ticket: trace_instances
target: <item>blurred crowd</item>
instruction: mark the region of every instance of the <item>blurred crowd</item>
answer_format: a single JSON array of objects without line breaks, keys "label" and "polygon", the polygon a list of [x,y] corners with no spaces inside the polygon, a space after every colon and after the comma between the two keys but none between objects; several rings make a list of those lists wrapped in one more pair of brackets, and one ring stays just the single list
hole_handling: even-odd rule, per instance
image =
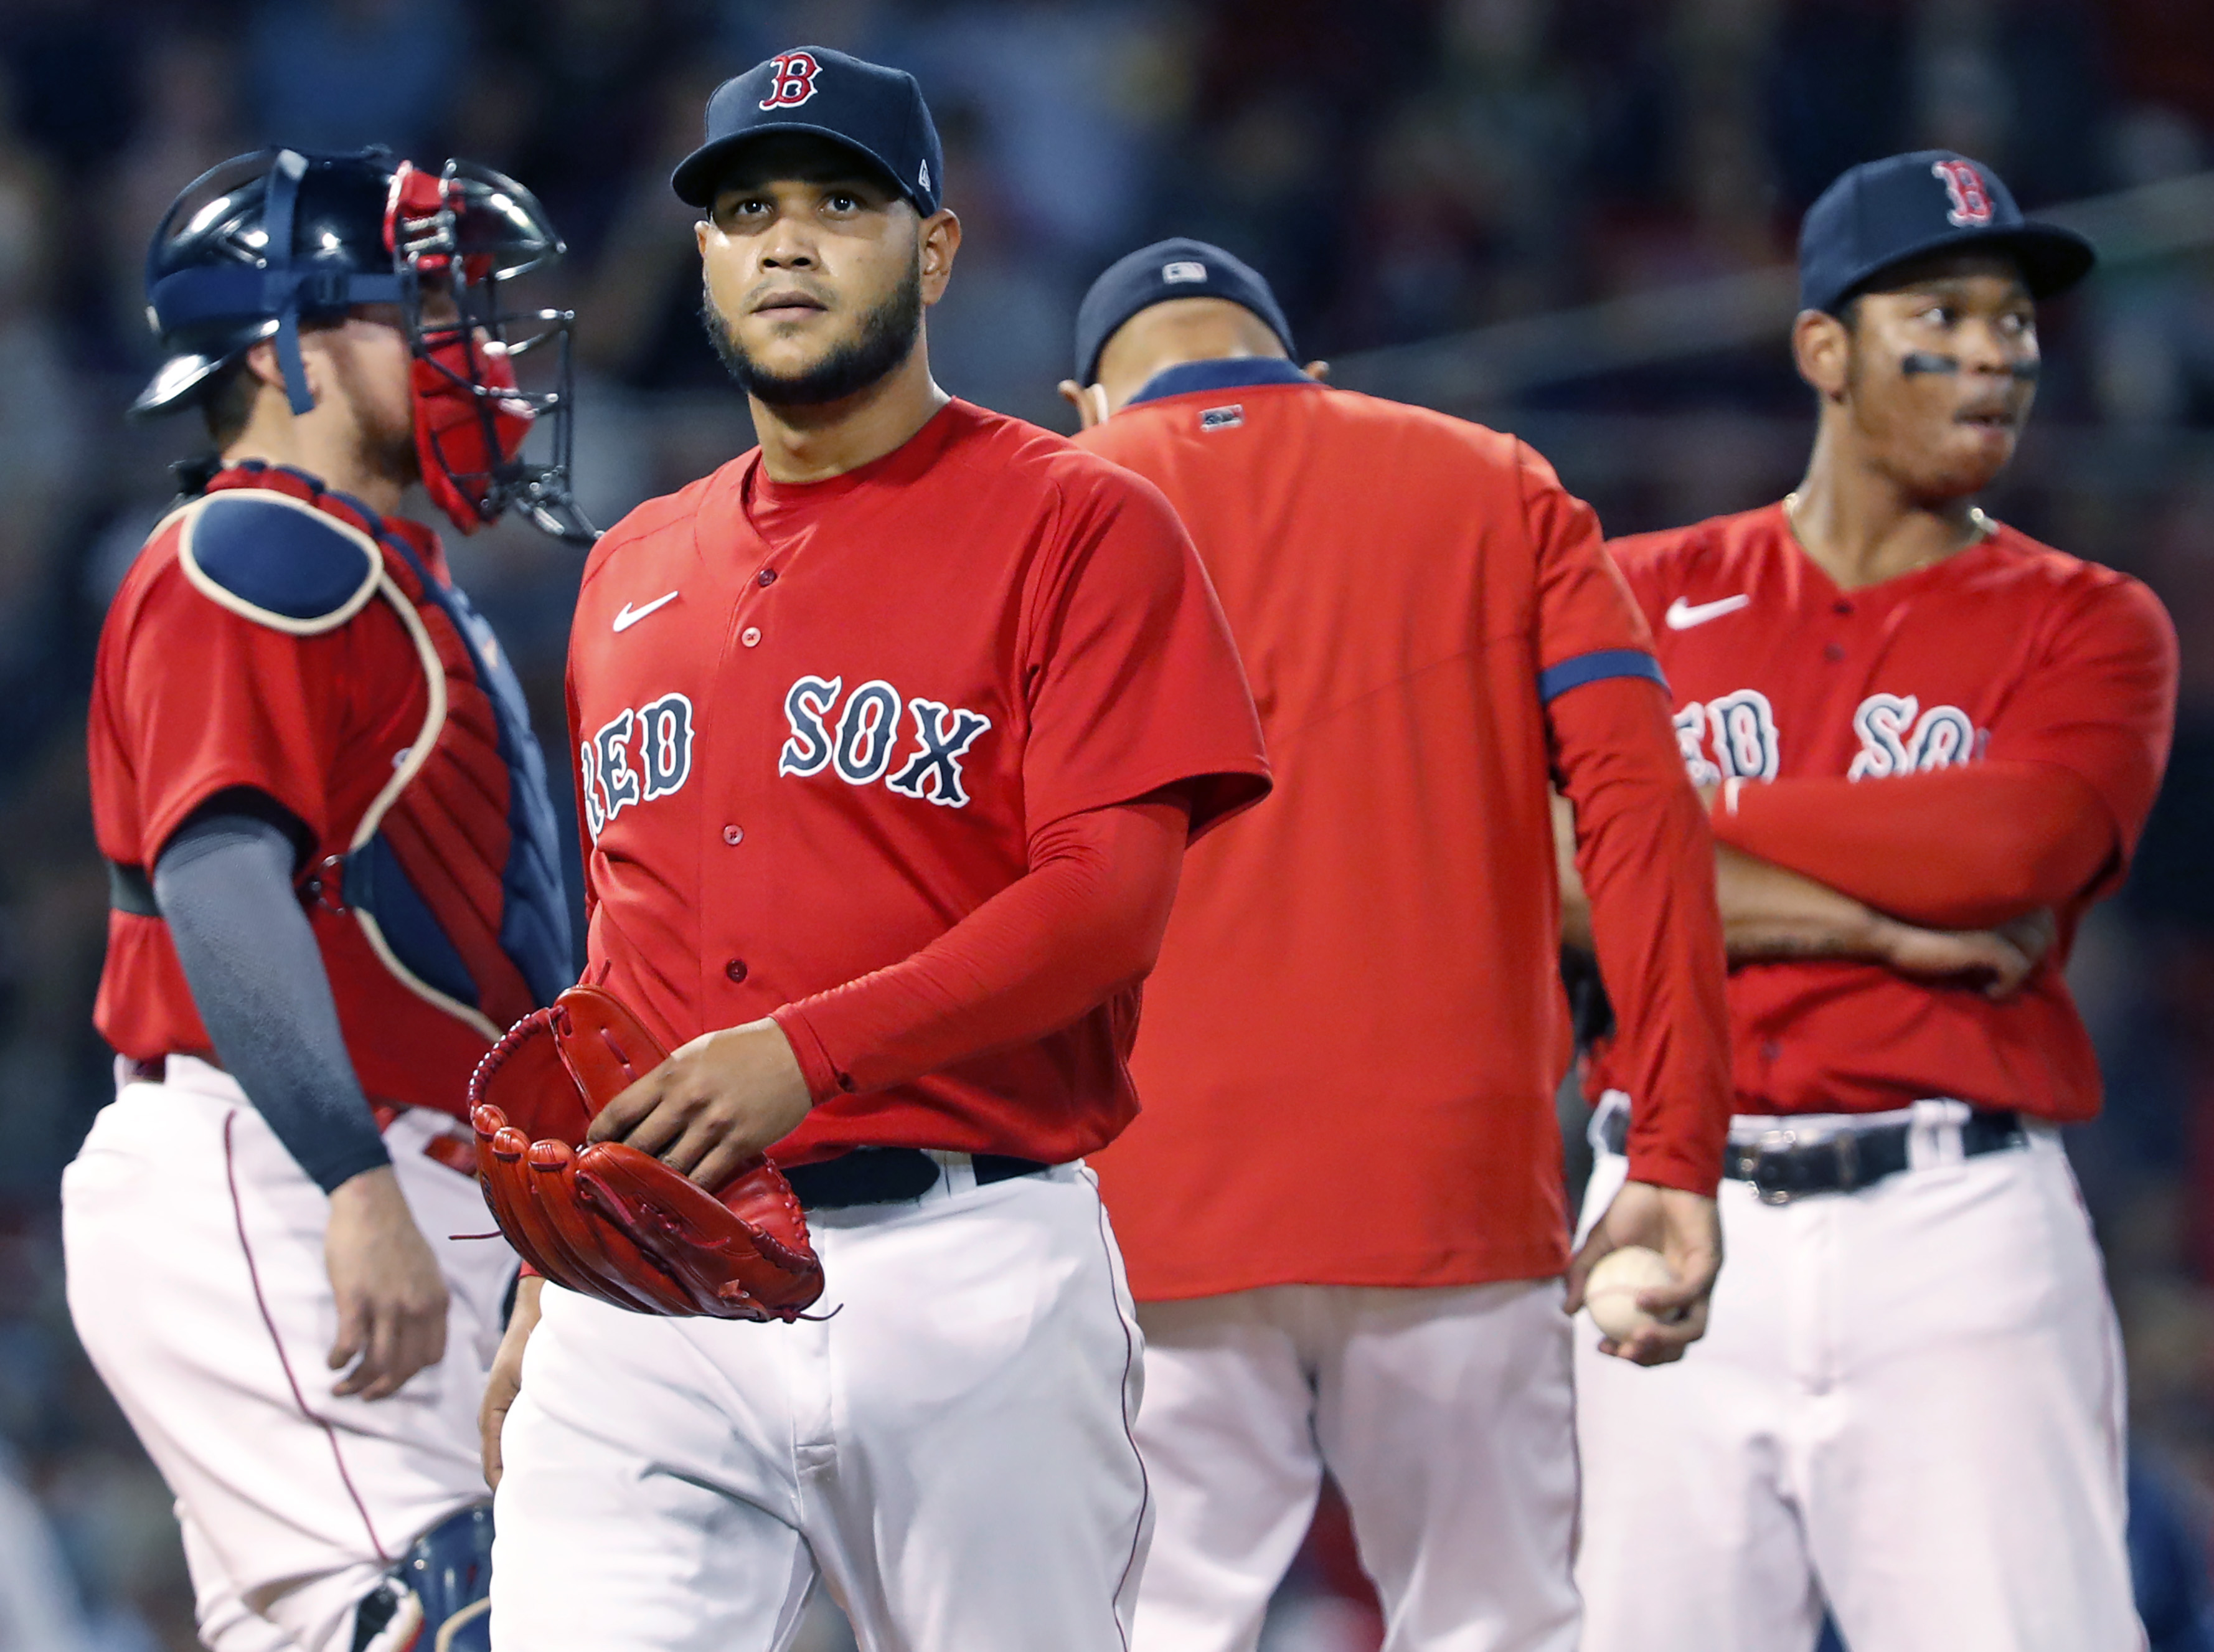
[{"label": "blurred crowd", "polygon": [[[965,236],[951,295],[929,319],[938,376],[955,394],[1058,426],[1075,300],[1100,266],[1157,235],[1194,234],[1240,252],[1275,282],[1306,356],[1341,358],[1788,259],[1799,212],[1846,165],[1900,148],[1944,144],[1994,163],[2031,209],[2197,173],[2214,163],[2214,10],[2202,0],[0,0],[0,1652],[191,1647],[190,1608],[166,1496],[70,1337],[56,1236],[56,1178],[112,1085],[88,1016],[104,939],[105,886],[87,822],[81,725],[95,639],[108,593],[173,491],[166,466],[205,445],[195,420],[134,428],[120,414],[154,361],[140,282],[146,239],[174,192],[217,160],[272,140],[315,149],[381,143],[421,162],[459,154],[507,169],[539,193],[572,252],[537,297],[580,311],[579,490],[601,524],[747,445],[745,411],[701,339],[688,217],[665,183],[717,82],[787,45],[835,46],[913,70],[935,109]],[[2185,705],[2174,773],[2131,886],[2087,935],[2076,976],[2107,1062],[2111,1113],[2073,1143],[2128,1323],[2140,1453],[2200,1551],[2214,1485],[2214,257],[2191,251],[2116,265],[2051,317],[2038,431],[1995,509],[2034,534],[2150,579],[2182,629]],[[1811,421],[1780,343],[1560,382],[1483,414],[1534,439],[1618,532],[1772,499],[1794,481]],[[560,665],[578,559],[516,526],[455,546],[456,566],[523,668],[549,744],[560,749]],[[1328,1517],[1270,1631],[1273,1652],[1374,1646],[1375,1624]]]}]

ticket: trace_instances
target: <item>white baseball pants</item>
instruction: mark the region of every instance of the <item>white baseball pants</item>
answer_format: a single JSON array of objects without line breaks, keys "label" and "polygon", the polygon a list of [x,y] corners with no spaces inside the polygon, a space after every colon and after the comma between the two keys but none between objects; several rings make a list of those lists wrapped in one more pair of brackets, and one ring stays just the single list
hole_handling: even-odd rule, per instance
[{"label": "white baseball pants", "polygon": [[816,1320],[773,1325],[635,1315],[548,1284],[503,1438],[491,1618],[497,1652],[768,1652],[789,1646],[819,1578],[847,1612],[864,1652],[1122,1652],[1151,1517],[1130,1423],[1141,1390],[1141,1343],[1112,1235],[1092,1175],[1079,1164],[977,1188],[964,1155],[939,1155],[945,1175],[920,1200],[810,1213],[828,1285]]},{"label": "white baseball pants", "polygon": [[80,1340],[176,1497],[204,1643],[216,1652],[344,1652],[356,1605],[420,1532],[485,1495],[475,1421],[516,1259],[504,1241],[451,1239],[493,1228],[475,1181],[425,1156],[425,1143],[457,1126],[441,1113],[411,1109],[385,1132],[401,1188],[452,1293],[445,1359],[382,1401],[334,1397],[326,1357],[336,1334],[336,1311],[322,1253],[328,1199],[300,1170],[227,1074],[190,1058],[170,1057],[166,1082],[127,1081],[100,1116],[62,1183],[68,1301]]},{"label": "white baseball pants", "polygon": [[[2032,1125],[2028,1147],[1962,1158],[1958,1131],[1965,1104],[1940,1099],[1914,1104],[1911,1168],[1862,1190],[1765,1205],[1746,1183],[1725,1180],[1720,1191],[1725,1256],[1707,1333],[1678,1365],[1643,1370],[1598,1353],[1596,1331],[1580,1322],[1575,1337],[1584,1513],[1577,1576],[1586,1600],[1585,1652],[1803,1652],[1813,1646],[1826,1598],[1852,1652],[2134,1652],[2146,1643],[2135,1612],[2124,1540],[2124,1382],[2119,1342],[2096,1246],[2056,1131]],[[1587,1226],[1623,1182],[1625,1161],[1602,1150],[1584,1206]],[[1786,1126],[1804,1138],[1835,1120],[1740,1119],[1740,1137]]]},{"label": "white baseball pants", "polygon": [[1576,1498],[1568,1319],[1558,1279],[1450,1288],[1287,1286],[1140,1306],[1147,1341],[1147,1388],[1137,1432],[1159,1506],[1155,1538],[1139,1598],[1134,1652],[1252,1652],[1267,1605],[1306,1533],[1326,1466],[1346,1496],[1363,1565],[1379,1588],[1388,1652],[1574,1652],[1579,1612],[1569,1571]]}]

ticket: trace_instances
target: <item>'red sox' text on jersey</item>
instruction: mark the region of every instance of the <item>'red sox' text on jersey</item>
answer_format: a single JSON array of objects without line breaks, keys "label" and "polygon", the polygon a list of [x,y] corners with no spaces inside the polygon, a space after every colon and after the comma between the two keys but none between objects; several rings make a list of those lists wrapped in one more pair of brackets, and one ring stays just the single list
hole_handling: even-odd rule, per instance
[{"label": "'red sox' text on jersey", "polygon": [[1796,545],[1782,504],[1678,529],[1618,540],[1609,547],[1651,626],[1675,704],[1674,721],[1686,767],[1700,786],[1840,775],[1862,781],[1992,759],[2061,765],[2085,780],[2112,817],[2120,852],[2101,878],[2059,913],[2055,951],[2015,998],[1993,1003],[1972,985],[1911,981],[1873,964],[1821,960],[1745,965],[1730,976],[1736,1111],[1751,1114],[1881,1111],[1941,1095],[2067,1123],[2095,1114],[2101,1097],[2095,1055],[2060,969],[2084,910],[2119,884],[2157,792],[2172,718],[2175,643],[2165,611],[2139,581],[2048,548],[2001,523],[1953,556],[1871,587],[1844,591]]},{"label": "'red sox' text on jersey", "polygon": [[[1214,593],[1174,513],[1152,486],[1036,429],[956,401],[893,454],[819,484],[778,484],[763,474],[757,450],[618,524],[589,563],[573,626],[569,699],[586,847],[590,979],[621,996],[672,1049],[707,1031],[739,1025],[909,957],[1026,872],[1031,835],[1065,817],[1181,786],[1198,834],[1267,791],[1258,723]],[[1135,987],[1057,1032],[885,1091],[833,1095],[774,1153],[796,1165],[861,1145],[995,1153],[1060,1163],[1103,1147],[1136,1111],[1125,1062],[1137,1023]]]}]

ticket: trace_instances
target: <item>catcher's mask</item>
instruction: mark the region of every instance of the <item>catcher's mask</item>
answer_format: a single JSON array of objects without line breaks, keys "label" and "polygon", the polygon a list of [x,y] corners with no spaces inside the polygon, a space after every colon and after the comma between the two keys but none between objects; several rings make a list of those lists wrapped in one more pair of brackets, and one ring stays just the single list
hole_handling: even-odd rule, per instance
[{"label": "catcher's mask", "polygon": [[[572,311],[510,308],[503,284],[557,261],[566,248],[529,191],[493,170],[455,160],[432,173],[376,148],[344,155],[268,150],[224,162],[187,187],[166,214],[150,246],[147,275],[150,324],[170,355],[131,409],[144,417],[199,402],[255,341],[272,338],[291,409],[303,414],[314,407],[300,355],[299,327],[368,303],[397,306],[411,346],[413,428],[423,481],[434,503],[465,534],[516,508],[547,533],[578,544],[596,537],[571,496]],[[523,444],[542,419],[543,457],[526,460]],[[551,345],[523,385],[516,364]]]}]

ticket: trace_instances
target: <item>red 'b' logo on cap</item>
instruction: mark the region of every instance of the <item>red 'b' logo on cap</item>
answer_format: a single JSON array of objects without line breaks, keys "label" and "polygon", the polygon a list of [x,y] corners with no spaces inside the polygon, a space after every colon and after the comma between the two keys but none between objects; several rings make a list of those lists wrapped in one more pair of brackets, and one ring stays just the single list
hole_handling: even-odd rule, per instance
[{"label": "red 'b' logo on cap", "polygon": [[1991,223],[1994,209],[1981,174],[1974,166],[1961,160],[1942,160],[1933,163],[1932,172],[1944,185],[1950,199],[1949,222],[1956,227],[1982,226]]},{"label": "red 'b' logo on cap", "polygon": [[790,52],[770,59],[773,73],[771,94],[757,106],[764,110],[798,106],[808,101],[816,93],[816,80],[820,67],[811,55],[804,52]]}]

